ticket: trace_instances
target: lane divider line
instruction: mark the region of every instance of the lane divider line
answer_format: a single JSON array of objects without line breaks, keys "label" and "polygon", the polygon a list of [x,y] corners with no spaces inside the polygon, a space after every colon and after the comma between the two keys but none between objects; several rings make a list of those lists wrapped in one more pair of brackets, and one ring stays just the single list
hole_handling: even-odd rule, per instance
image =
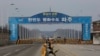
[{"label": "lane divider line", "polygon": [[2,56],[7,56],[11,54],[11,52],[8,53]]},{"label": "lane divider line", "polygon": [[22,49],[19,49],[15,50],[15,52],[17,52],[21,50]]}]

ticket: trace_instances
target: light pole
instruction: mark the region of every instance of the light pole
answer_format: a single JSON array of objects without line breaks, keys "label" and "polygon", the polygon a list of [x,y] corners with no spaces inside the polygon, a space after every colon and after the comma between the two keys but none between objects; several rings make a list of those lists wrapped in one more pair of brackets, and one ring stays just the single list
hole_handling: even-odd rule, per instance
[{"label": "light pole", "polygon": [[9,5],[15,8],[11,8],[14,10],[11,11],[16,10],[13,12],[12,13],[11,17],[12,16],[17,16],[15,14],[21,11],[18,10],[20,9],[14,6],[16,5],[13,3]]},{"label": "light pole", "polygon": [[1,40],[3,37],[3,32],[4,20],[3,21],[4,17],[4,11],[2,7],[0,9],[0,16],[1,28]]}]

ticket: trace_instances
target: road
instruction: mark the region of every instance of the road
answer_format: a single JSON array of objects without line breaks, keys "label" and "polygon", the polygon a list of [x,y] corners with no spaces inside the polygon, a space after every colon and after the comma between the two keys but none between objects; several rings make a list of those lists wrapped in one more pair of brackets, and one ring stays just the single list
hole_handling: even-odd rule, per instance
[{"label": "road", "polygon": [[[55,54],[58,56],[100,56],[100,45],[82,45],[68,44],[54,44],[54,50],[58,50],[59,48],[59,51]],[[0,56],[41,56],[40,52],[41,46],[41,44],[25,44],[23,45],[13,45],[2,47],[0,47]],[[53,54],[49,55],[52,56],[52,55]]]},{"label": "road", "polygon": [[[58,56],[100,56],[100,45],[79,45],[75,44],[77,45],[73,44],[56,44],[55,47],[55,49],[59,49],[59,51],[55,54]],[[52,55],[51,54],[51,56],[52,56]]]},{"label": "road", "polygon": [[41,45],[42,44],[25,44],[21,45],[13,45],[2,47],[0,47],[0,56],[36,56],[38,51],[40,51]]}]

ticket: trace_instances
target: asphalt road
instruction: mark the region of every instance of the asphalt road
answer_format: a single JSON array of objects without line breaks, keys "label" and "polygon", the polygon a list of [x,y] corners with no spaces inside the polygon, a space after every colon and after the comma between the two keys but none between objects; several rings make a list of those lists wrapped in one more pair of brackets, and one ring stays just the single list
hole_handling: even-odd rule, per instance
[{"label": "asphalt road", "polygon": [[0,47],[0,56],[35,56],[39,50],[41,46],[41,44],[25,44],[23,45],[13,45],[2,47]]},{"label": "asphalt road", "polygon": [[[79,45],[71,44],[73,45],[69,44],[57,44],[56,46],[55,44],[55,49],[59,49],[59,51],[55,54],[58,56],[100,56],[100,45]],[[52,55],[51,54],[51,56],[52,56]]]}]

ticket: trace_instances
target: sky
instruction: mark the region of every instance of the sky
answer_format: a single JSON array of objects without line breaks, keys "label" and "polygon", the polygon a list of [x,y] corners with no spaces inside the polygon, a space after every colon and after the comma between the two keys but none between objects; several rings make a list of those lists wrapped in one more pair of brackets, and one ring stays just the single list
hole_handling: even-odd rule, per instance
[{"label": "sky", "polygon": [[[92,17],[92,21],[100,20],[100,0],[0,0],[0,25],[8,24],[8,18],[12,16],[18,16],[25,17],[34,15],[38,13],[50,11],[50,9],[51,7],[51,11],[55,12],[59,12],[70,16],[90,16]],[[10,5],[13,4],[15,5]],[[18,8],[17,10],[15,9]]]},{"label": "sky", "polygon": [[[28,28],[31,30],[33,29],[37,29],[41,31],[56,31],[58,29],[72,29],[80,31],[82,31],[82,27],[81,24],[79,24],[75,23],[77,24],[25,24],[27,25],[23,24],[18,24],[21,25],[26,28]],[[73,26],[73,27],[72,28],[72,26]],[[30,27],[31,28],[29,28],[29,27]]]}]

